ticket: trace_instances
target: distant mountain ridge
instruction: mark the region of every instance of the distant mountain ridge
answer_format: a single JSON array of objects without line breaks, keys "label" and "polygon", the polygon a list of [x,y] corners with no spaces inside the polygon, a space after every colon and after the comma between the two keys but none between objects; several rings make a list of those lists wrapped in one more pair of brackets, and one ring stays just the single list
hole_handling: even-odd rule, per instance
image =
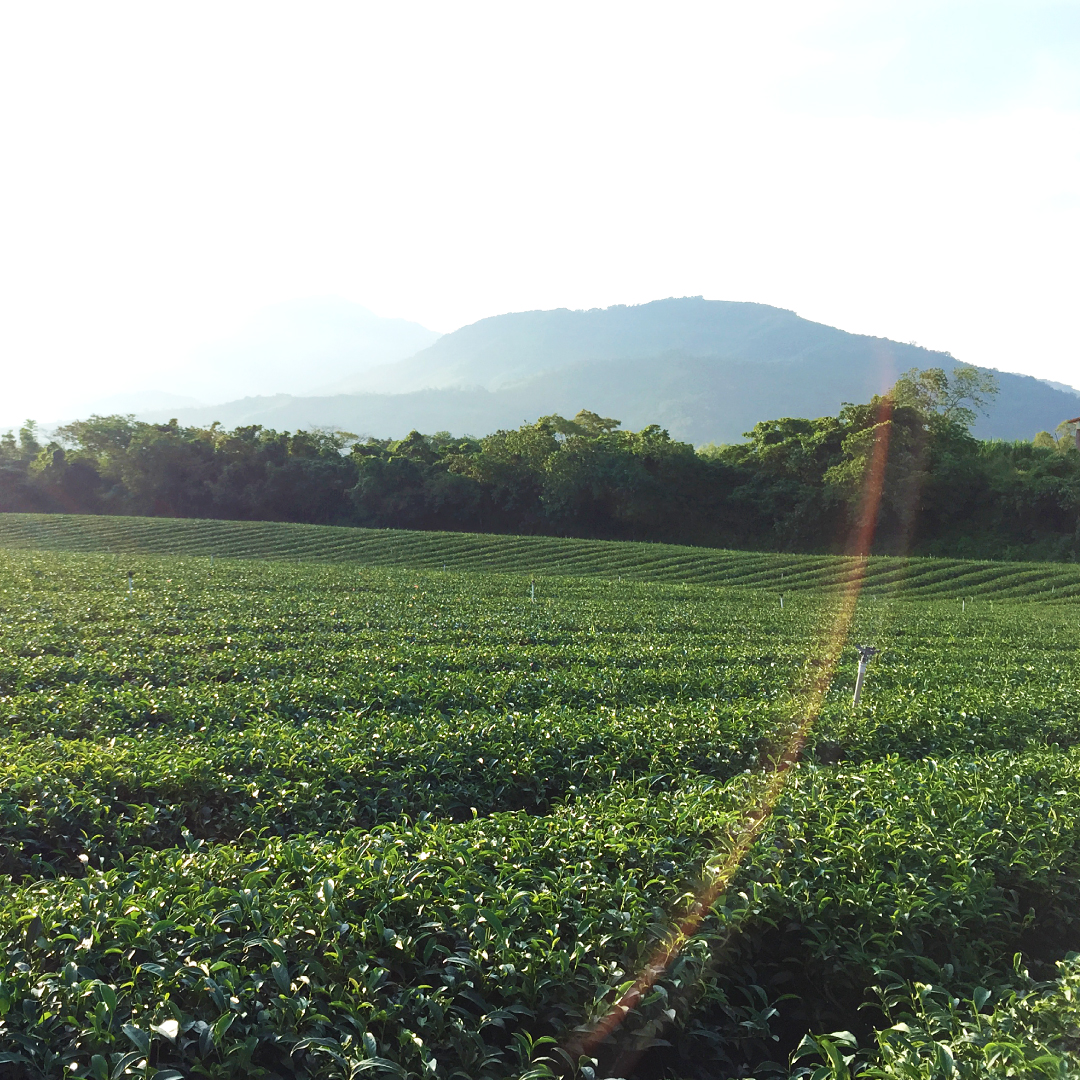
[{"label": "distant mountain ridge", "polygon": [[660,300],[640,305],[583,310],[560,309],[514,313],[484,319],[445,335],[429,347],[404,360],[372,368],[356,380],[356,391],[395,393],[452,386],[473,386],[495,391],[579,363],[620,360],[636,361],[669,356],[752,361],[766,363],[811,359],[824,353],[850,353],[861,348],[889,370],[910,359],[909,367],[928,352],[920,347],[856,335],[805,319],[788,310],[757,303],[704,300],[701,296]]},{"label": "distant mountain ridge", "polygon": [[1050,380],[1041,379],[1041,382],[1054,389],[1080,397],[1080,390],[1066,384]]},{"label": "distant mountain ridge", "polygon": [[[956,366],[952,355],[886,339],[848,333],[768,305],[688,297],[584,311],[561,309],[506,314],[485,319],[443,336],[409,357],[356,372],[346,380],[356,392],[336,395],[247,397],[209,408],[170,410],[185,423],[261,424],[288,429],[318,425],[340,427],[363,436],[400,437],[412,429],[478,434],[536,419],[540,415],[586,408],[621,419],[629,428],[659,422],[676,437],[696,443],[736,440],[757,421],[779,417],[834,415],[845,401],[859,402],[886,390],[905,369]],[[1031,438],[1038,430],[1051,429],[1077,411],[1075,395],[1039,379],[997,372],[1002,391],[987,417],[979,419],[975,432],[983,438]],[[164,419],[157,411],[146,418]]]},{"label": "distant mountain ridge", "polygon": [[[479,435],[533,421],[539,416],[558,412],[569,416],[584,406],[622,420],[628,428],[638,429],[649,423],[660,423],[676,437],[695,443],[738,441],[757,421],[787,415],[816,416],[834,414],[845,399],[866,400],[876,390],[867,382],[864,394],[826,369],[796,372],[798,376],[820,380],[813,393],[791,380],[788,365],[778,363],[776,384],[764,384],[732,364],[720,379],[703,361],[671,361],[663,384],[649,377],[648,363],[630,364],[615,362],[577,365],[495,393],[481,388],[428,389],[404,394],[368,394],[301,397],[286,395],[247,398],[213,407],[160,411],[143,415],[157,422],[177,415],[182,423],[208,425],[216,419],[227,427],[257,423],[286,431],[322,425],[355,432],[361,436],[400,437],[413,429]],[[1002,415],[1001,401],[975,424],[975,434],[983,438],[1031,438],[1038,430],[1050,430],[1077,411],[1076,396],[1053,390],[1032,377],[996,372],[1007,411]],[[715,377],[708,393],[695,390],[700,375]],[[686,377],[687,386],[677,386],[680,376]]]}]

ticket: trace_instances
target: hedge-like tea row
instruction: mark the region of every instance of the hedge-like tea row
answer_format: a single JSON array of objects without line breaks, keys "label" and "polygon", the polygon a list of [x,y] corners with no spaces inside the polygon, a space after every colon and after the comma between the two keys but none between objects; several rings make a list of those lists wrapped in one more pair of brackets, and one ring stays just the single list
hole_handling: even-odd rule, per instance
[{"label": "hedge-like tea row", "polygon": [[[837,602],[826,590],[777,596],[759,589],[546,576],[479,574],[357,566],[161,557],[12,552],[0,555],[0,871],[10,875],[0,893],[0,1067],[15,1076],[511,1076],[550,1071],[602,1076],[786,1075],[797,1048],[893,1076],[940,1064],[930,1044],[988,1069],[970,1030],[1001,1038],[1031,1077],[1070,1054],[1069,1031],[1016,1030],[1035,1008],[1068,1018],[1068,982],[1034,991],[1012,956],[1045,981],[1080,939],[1080,654],[1071,604],[861,600],[847,641],[878,645],[860,708],[850,708],[855,651],[845,642],[805,757],[734,881],[642,1006],[580,1061],[580,1039],[703,886],[760,800],[762,777],[838,646]],[[942,996],[970,1002],[948,1023],[938,1015]],[[846,1028],[859,1047],[827,1038]]]},{"label": "hedge-like tea row", "polygon": [[[547,1034],[570,1046],[574,1028],[603,1014],[608,996],[646,961],[671,912],[684,905],[753,793],[751,779],[720,784],[700,780],[661,794],[622,784],[541,817],[503,813],[458,824],[427,821],[326,838],[267,839],[244,847],[199,845],[137,856],[101,873],[90,864],[82,877],[40,880],[8,891],[0,903],[0,932],[9,961],[0,988],[6,1048],[31,1069],[94,1075],[94,1057],[127,1052],[161,1070],[204,1067],[223,1075],[346,1075],[367,1061],[409,1075],[507,1076],[528,1064],[528,1047]],[[611,1066],[636,1047],[683,1076],[694,1064],[721,1072],[777,1054],[775,1041],[844,1017],[858,1027],[867,985],[883,977],[936,981],[969,998],[988,985],[1007,999],[1013,953],[1026,947],[1044,967],[1065,942],[1076,939],[1080,840],[1080,761],[1047,753],[949,763],[885,763],[856,771],[803,766],[765,837],[676,965],[610,1044],[594,1050]]]},{"label": "hedge-like tea row", "polygon": [[782,592],[835,587],[865,573],[867,590],[880,595],[1066,599],[1080,598],[1080,571],[1075,566],[1049,563],[994,563],[952,559],[873,557],[864,572],[863,561],[842,557],[728,551],[661,544],[524,536],[380,530],[289,523],[8,513],[0,515],[0,548],[177,556],[282,559],[466,571],[553,574],[743,586]]}]

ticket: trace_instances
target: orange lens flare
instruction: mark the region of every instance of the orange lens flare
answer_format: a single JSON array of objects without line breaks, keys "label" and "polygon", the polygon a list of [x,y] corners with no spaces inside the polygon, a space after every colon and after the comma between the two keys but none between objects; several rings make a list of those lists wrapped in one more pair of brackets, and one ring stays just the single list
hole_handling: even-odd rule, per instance
[{"label": "orange lens flare", "polygon": [[856,521],[846,550],[856,560],[851,574],[841,587],[836,610],[820,646],[824,656],[817,676],[807,689],[797,711],[800,719],[789,733],[782,750],[767,767],[760,799],[745,815],[730,850],[719,864],[712,867],[710,879],[687,912],[669,931],[664,941],[658,945],[629,990],[625,991],[593,1029],[573,1041],[568,1049],[577,1054],[591,1055],[617,1028],[673,963],[728,886],[772,814],[785,787],[789,771],[799,761],[810,732],[817,719],[850,632],[865,575],[879,512],[888,457],[892,410],[891,398],[884,398],[879,406],[872,452],[864,476]]}]

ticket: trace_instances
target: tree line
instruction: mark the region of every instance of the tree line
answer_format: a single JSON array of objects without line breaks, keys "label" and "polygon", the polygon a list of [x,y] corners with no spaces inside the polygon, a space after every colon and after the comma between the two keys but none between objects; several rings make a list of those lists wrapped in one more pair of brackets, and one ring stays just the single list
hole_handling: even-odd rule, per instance
[{"label": "tree line", "polygon": [[618,421],[583,410],[571,420],[557,415],[481,438],[412,432],[403,440],[360,439],[341,431],[278,432],[255,425],[231,430],[145,423],[128,416],[96,416],[61,427],[46,442],[32,422],[0,438],[0,510],[271,520],[410,529],[548,534],[809,552],[848,551],[853,535],[872,536],[873,551],[981,557],[1072,559],[1080,558],[1080,455],[1067,433],[1041,433],[1031,442],[983,442],[969,433],[977,412],[997,393],[992,377],[970,368],[908,372],[885,397],[843,407],[836,417],[762,421],[738,444],[693,448],[656,425],[625,432]]}]

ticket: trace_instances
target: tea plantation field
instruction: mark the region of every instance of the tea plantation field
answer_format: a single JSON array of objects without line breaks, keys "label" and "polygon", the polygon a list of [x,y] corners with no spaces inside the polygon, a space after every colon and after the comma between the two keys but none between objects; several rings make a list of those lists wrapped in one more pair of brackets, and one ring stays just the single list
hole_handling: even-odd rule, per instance
[{"label": "tea plantation field", "polygon": [[782,593],[838,586],[859,576],[868,595],[929,598],[985,596],[1001,599],[1080,599],[1080,566],[1050,563],[996,562],[953,559],[873,557],[868,564],[847,557],[729,551],[687,546],[533,536],[381,530],[269,522],[0,513],[0,548],[206,557],[262,558],[457,571],[547,573],[562,576],[593,576],[657,582],[679,582],[760,588]]},{"label": "tea plantation field", "polygon": [[[838,613],[851,562],[761,556],[539,540],[608,567],[556,577],[519,549],[516,573],[462,569],[429,538],[428,568],[314,557],[284,559],[145,553],[147,522],[130,522],[126,554],[33,549],[26,537],[36,519],[9,514],[0,529],[0,955],[0,1075],[15,1077],[636,1077],[883,1077],[1066,1076],[1080,1064],[1080,815],[1080,577],[1074,568],[984,564],[873,564],[849,625]],[[597,1026],[712,882],[754,820],[755,840],[673,961],[621,1022]],[[731,581],[651,580],[629,557],[635,547],[658,558],[728,561]],[[808,722],[810,739],[766,818],[763,794],[789,732]],[[856,642],[878,646],[860,706],[851,706]],[[886,583],[926,570],[919,593],[890,593]],[[230,523],[151,523],[176,530]]]}]

